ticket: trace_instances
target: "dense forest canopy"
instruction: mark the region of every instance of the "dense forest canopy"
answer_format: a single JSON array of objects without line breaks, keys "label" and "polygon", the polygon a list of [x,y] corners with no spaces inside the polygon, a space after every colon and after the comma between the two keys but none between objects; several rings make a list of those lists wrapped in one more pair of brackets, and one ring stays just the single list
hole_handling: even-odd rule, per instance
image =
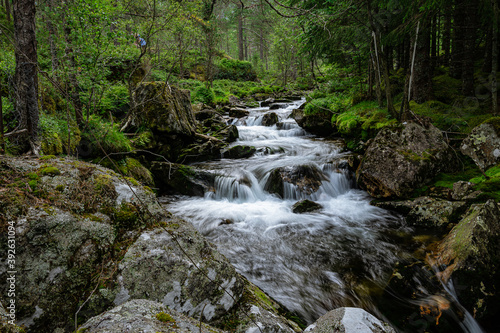
[{"label": "dense forest canopy", "polygon": [[[12,152],[27,150],[22,138],[28,134],[37,141],[37,132],[46,133],[58,128],[62,146],[57,152],[74,153],[82,129],[97,118],[120,123],[124,132],[124,116],[139,106],[133,97],[135,87],[139,81],[163,81],[191,90],[193,100],[215,105],[227,103],[229,96],[246,97],[256,92],[273,91],[272,86],[303,91],[316,91],[310,97],[318,109],[325,108],[335,115],[362,101],[376,100],[379,107],[387,111],[386,119],[399,121],[416,116],[416,110],[423,110],[423,116],[433,116],[435,109],[462,110],[457,117],[467,122],[470,114],[481,115],[474,123],[498,112],[498,98],[496,76],[498,69],[498,2],[493,0],[387,1],[360,1],[235,0],[147,1],[72,0],[20,1],[2,0],[0,10],[0,78],[6,142]],[[22,57],[34,66],[22,79]],[[33,43],[27,40],[25,25],[32,25]],[[442,130],[463,131],[459,121]],[[250,82],[246,85],[222,84],[220,80]],[[33,89],[23,91],[23,79]],[[26,117],[39,112],[41,116]],[[440,102],[425,106],[430,101]]]}]

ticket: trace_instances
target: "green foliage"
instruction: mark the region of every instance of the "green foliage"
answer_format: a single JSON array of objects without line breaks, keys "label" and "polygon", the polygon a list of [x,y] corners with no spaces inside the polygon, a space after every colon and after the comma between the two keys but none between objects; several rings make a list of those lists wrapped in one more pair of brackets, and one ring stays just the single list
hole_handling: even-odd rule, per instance
[{"label": "green foliage", "polygon": [[171,315],[164,312],[159,312],[161,313],[156,314],[156,318],[160,321],[166,323],[175,323],[175,320]]},{"label": "green foliage", "polygon": [[215,79],[227,79],[235,81],[254,81],[257,79],[257,75],[250,62],[227,58],[223,58],[218,64],[216,73],[214,76]]},{"label": "green foliage", "polygon": [[[350,104],[350,98],[343,94],[335,94],[333,95],[328,95],[327,97],[314,99],[309,101],[304,110],[305,115],[309,115],[321,112],[330,112],[334,114],[339,114],[347,110],[347,109]],[[321,95],[322,94],[316,94]]]},{"label": "green foliage", "polygon": [[50,166],[43,168],[40,172],[40,173],[42,176],[55,176],[60,174],[61,173],[60,170],[55,167],[51,166]]},{"label": "green foliage", "polygon": [[104,94],[98,105],[99,113],[104,116],[108,116],[109,112],[115,113],[122,110],[129,102],[129,94],[128,90],[126,86],[122,84],[118,85],[113,85],[104,91]]},{"label": "green foliage", "polygon": [[130,141],[121,131],[120,133],[118,124],[111,123],[104,120],[97,116],[91,115],[82,135],[82,140],[85,140],[89,144],[90,156],[100,156],[104,154],[104,152],[108,153],[130,152],[132,148]]},{"label": "green foliage", "polygon": [[193,101],[197,102],[201,102],[208,105],[213,105],[215,100],[215,96],[213,91],[211,88],[207,88],[207,87],[202,86],[197,88],[194,92],[193,97]]},{"label": "green foliage", "polygon": [[70,131],[68,139],[68,124],[66,120],[56,115],[52,115],[40,114],[40,132],[42,152],[46,155],[59,155],[64,153],[69,154],[74,153],[81,139],[80,135],[81,135],[80,131],[74,122],[75,121],[70,120],[69,129]]}]

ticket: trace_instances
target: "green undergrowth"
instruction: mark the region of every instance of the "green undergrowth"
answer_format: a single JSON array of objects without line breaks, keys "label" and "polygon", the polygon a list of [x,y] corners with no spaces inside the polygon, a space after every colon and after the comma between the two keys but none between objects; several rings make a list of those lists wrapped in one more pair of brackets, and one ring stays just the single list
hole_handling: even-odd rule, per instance
[{"label": "green undergrowth", "polygon": [[[69,126],[66,119],[56,115],[40,114],[40,127],[41,147],[44,155],[57,155],[74,153],[81,139],[81,132],[73,121],[70,121]],[[68,136],[68,126],[70,134]]]},{"label": "green undergrowth", "polygon": [[145,167],[136,159],[129,157],[119,159],[114,159],[106,158],[95,162],[107,168],[111,169],[120,174],[126,177],[132,182],[132,185],[137,185],[137,181],[150,186],[154,185],[153,177],[150,171]]},{"label": "green undergrowth", "polygon": [[107,154],[114,153],[130,152],[132,148],[130,140],[121,132],[120,133],[118,124],[106,121],[98,116],[93,115],[90,116],[88,124],[84,126],[85,128],[82,134],[82,139],[87,143],[88,147],[86,147],[86,157],[90,157],[103,156],[105,151]]}]

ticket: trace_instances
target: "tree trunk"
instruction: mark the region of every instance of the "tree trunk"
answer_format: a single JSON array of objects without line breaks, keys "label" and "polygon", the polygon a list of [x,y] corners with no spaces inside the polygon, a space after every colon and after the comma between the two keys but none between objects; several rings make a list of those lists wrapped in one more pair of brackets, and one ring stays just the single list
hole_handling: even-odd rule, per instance
[{"label": "tree trunk", "polygon": [[11,11],[10,0],[5,0],[6,19],[10,24],[11,21]]},{"label": "tree trunk", "polygon": [[16,64],[15,75],[16,111],[19,115],[19,128],[27,128],[29,137],[22,137],[21,140],[24,149],[28,150],[30,145],[33,153],[38,155],[40,146],[38,133],[39,115],[37,98],[38,94],[37,52],[35,19],[36,15],[35,0],[14,0],[13,5],[13,14],[15,43],[15,56]]},{"label": "tree trunk", "polygon": [[238,41],[238,59],[240,60],[244,60],[244,46],[243,27],[243,4],[240,4],[240,11],[238,17],[238,33],[237,37]]},{"label": "tree trunk", "polygon": [[453,29],[452,50],[451,54],[450,71],[450,76],[454,78],[458,79],[462,78],[463,63],[463,59],[465,52],[465,27],[467,18],[467,14],[466,10],[467,6],[466,4],[468,0],[455,0],[455,6],[453,14],[453,22],[454,24]]},{"label": "tree trunk", "polygon": [[409,97],[420,104],[430,99],[432,94],[432,77],[431,62],[429,54],[430,48],[430,31],[429,26],[424,23],[421,27],[419,33],[414,36],[413,41],[416,45],[414,49],[415,54],[413,59],[414,59],[412,78],[412,93]]},{"label": "tree trunk", "polygon": [[465,33],[464,47],[462,75],[462,93],[466,96],[474,96],[474,58],[476,47],[476,38],[478,26],[478,14],[479,4],[477,0],[466,1],[466,6],[465,10],[467,14],[466,16]]},{"label": "tree trunk", "polygon": [[497,78],[499,58],[499,23],[500,10],[498,2],[495,0],[491,0],[492,5],[493,9],[493,27],[492,54],[492,65],[491,80],[492,102],[492,110],[493,114],[498,115],[499,111],[498,95]]},{"label": "tree trunk", "polygon": [[49,41],[51,57],[52,69],[53,73],[57,71],[59,67],[59,63],[57,54],[57,50],[54,39],[55,35],[55,30],[53,25],[51,16],[53,13],[53,0],[49,0],[48,5],[50,10],[49,11],[49,15],[46,17],[47,21],[47,27],[49,34]]},{"label": "tree trunk", "polygon": [[484,61],[481,70],[485,73],[490,73],[492,70],[492,64],[493,32],[494,28],[492,24],[488,24],[486,28],[487,30],[486,35],[485,48],[484,57]]},{"label": "tree trunk", "polygon": [[443,35],[442,48],[444,51],[444,57],[442,63],[444,66],[448,66],[450,61],[451,34],[451,22],[452,16],[451,1],[447,1],[445,5],[444,10],[444,14]]},{"label": "tree trunk", "polygon": [[71,32],[71,28],[67,22],[64,29],[67,46],[65,52],[68,57],[70,70],[69,77],[69,87],[68,91],[70,95],[73,106],[75,110],[75,119],[78,125],[81,125],[83,122],[83,115],[82,111],[83,109],[83,105],[80,98],[79,89],[79,83],[76,74],[77,69],[76,64],[74,52],[72,44]]}]

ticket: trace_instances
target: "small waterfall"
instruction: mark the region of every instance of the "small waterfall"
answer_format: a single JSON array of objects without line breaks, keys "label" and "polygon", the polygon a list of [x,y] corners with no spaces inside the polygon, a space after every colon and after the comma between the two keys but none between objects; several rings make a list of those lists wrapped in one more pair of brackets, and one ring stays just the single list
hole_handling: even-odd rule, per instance
[{"label": "small waterfall", "polygon": [[[240,160],[225,159],[203,163],[200,167],[216,171],[215,191],[207,193],[204,198],[186,198],[170,201],[167,208],[173,213],[187,219],[214,244],[232,263],[239,272],[289,309],[310,323],[331,309],[344,306],[358,306],[366,308],[377,308],[369,291],[371,287],[384,284],[396,263],[409,254],[395,235],[409,231],[400,217],[371,205],[369,195],[356,188],[352,175],[347,171],[342,148],[334,141],[316,139],[299,127],[293,119],[288,118],[293,109],[305,101],[301,100],[284,108],[272,111],[278,115],[279,123],[270,127],[262,126],[263,113],[271,111],[265,107],[251,109],[247,118],[231,120],[237,127],[241,137],[232,145],[254,146],[258,152],[252,157]],[[294,214],[291,207],[301,199],[309,199],[324,207],[313,213]],[[470,318],[466,316],[463,329],[467,332],[477,332]],[[274,181],[272,188],[267,187]]]}]

